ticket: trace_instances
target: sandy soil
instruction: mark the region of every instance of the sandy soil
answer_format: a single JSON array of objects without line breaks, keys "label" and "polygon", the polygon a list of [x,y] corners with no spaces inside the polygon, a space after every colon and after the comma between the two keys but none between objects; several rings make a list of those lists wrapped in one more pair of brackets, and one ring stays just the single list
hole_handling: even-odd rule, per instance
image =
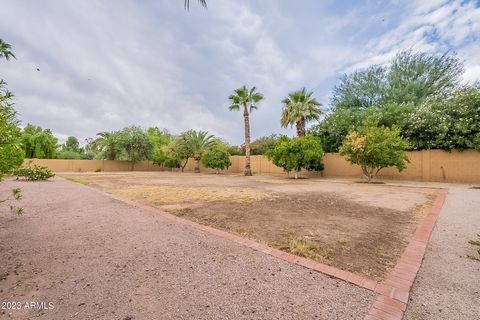
[{"label": "sandy soil", "polygon": [[451,187],[445,203],[429,242],[424,260],[413,286],[408,306],[404,318],[410,320],[422,319],[426,320],[449,319],[468,320],[480,318],[480,262],[469,258],[468,255],[480,259],[480,255],[477,251],[480,247],[471,245],[467,241],[479,239],[480,229],[480,190],[463,187]]},{"label": "sandy soil", "polygon": [[[0,183],[0,194],[15,186],[23,188],[25,215],[16,216],[7,211],[5,207],[0,207],[0,299],[2,303],[21,302],[21,310],[4,309],[0,311],[0,318],[5,319],[201,319],[363,319],[373,299],[372,292],[286,262],[164,218],[151,212],[139,209],[108,197],[84,186],[56,178],[49,182],[31,182],[9,181]],[[52,304],[54,309],[35,310],[24,305],[31,302]]]},{"label": "sandy soil", "polygon": [[258,176],[247,178],[242,176],[202,175],[160,172],[156,173],[137,173],[68,175],[67,179],[90,185],[101,190],[168,211],[173,214],[253,239],[283,250],[299,253],[291,245],[293,239],[305,239],[313,242],[317,247],[311,257],[319,261],[381,281],[394,265],[404,249],[419,220],[424,216],[437,192],[433,189],[397,187],[382,185],[369,185],[354,183],[342,183],[316,179],[295,180],[269,176]]}]

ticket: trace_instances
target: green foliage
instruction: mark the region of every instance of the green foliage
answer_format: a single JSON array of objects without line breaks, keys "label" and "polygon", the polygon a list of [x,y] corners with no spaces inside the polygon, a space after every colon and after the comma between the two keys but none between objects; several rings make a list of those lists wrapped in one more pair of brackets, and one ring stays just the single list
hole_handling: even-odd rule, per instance
[{"label": "green foliage", "polygon": [[227,146],[221,141],[217,139],[210,146],[205,152],[201,160],[205,167],[214,169],[221,170],[227,169],[231,166],[230,155],[228,151]]},{"label": "green foliage", "polygon": [[363,109],[372,106],[380,107],[388,103],[412,103],[417,105],[436,95],[450,92],[458,87],[463,70],[463,63],[453,54],[448,53],[440,56],[426,53],[415,53],[411,51],[403,51],[396,56],[388,67],[372,66],[364,70],[356,71],[342,78],[340,84],[334,87],[332,102],[333,108]]},{"label": "green foliage", "polygon": [[261,137],[254,140],[251,144],[251,154],[254,155],[262,155],[274,148],[277,143],[279,139],[279,136],[275,134],[271,134],[273,135]]},{"label": "green foliage", "polygon": [[54,175],[50,169],[46,167],[37,165],[30,163],[28,165],[20,167],[14,170],[13,174],[17,176],[18,177],[23,177],[27,180],[35,181],[38,180],[46,180],[54,176]]},{"label": "green foliage", "polygon": [[156,164],[164,166],[170,168],[181,168],[182,172],[187,163],[189,158],[194,156],[192,152],[185,143],[183,136],[178,136],[167,145],[162,148],[163,157],[154,160]]},{"label": "green foliage", "polygon": [[165,147],[173,140],[173,136],[163,129],[163,131],[156,127],[152,127],[147,130],[147,135],[150,142],[152,146],[152,152],[151,159],[154,163],[158,164],[162,164],[166,156],[165,151]]},{"label": "green foliage", "polygon": [[79,142],[77,138],[73,136],[69,136],[66,141],[62,148],[65,151],[70,151],[78,153],[82,153],[83,150],[80,147],[80,146]]},{"label": "green foliage", "polygon": [[188,130],[181,135],[182,137],[184,146],[186,147],[190,154],[192,154],[195,161],[195,165],[194,172],[199,173],[200,171],[200,161],[204,153],[210,148],[214,141],[213,135],[208,135],[208,131],[202,131]]},{"label": "green foliage", "polygon": [[404,151],[410,147],[408,141],[400,136],[400,130],[395,127],[390,128],[383,126],[379,126],[374,122],[367,122],[362,128],[357,131],[352,130],[345,139],[340,149],[340,155],[345,156],[350,163],[359,165],[363,173],[369,182],[376,176],[381,169],[392,166],[396,167],[399,171],[403,170],[409,161]]},{"label": "green foliage", "polygon": [[123,129],[120,133],[120,139],[121,145],[125,151],[126,159],[134,164],[136,162],[149,159],[151,158],[152,149],[152,145],[146,132],[140,128],[135,126],[131,126]]},{"label": "green foliage", "polygon": [[305,136],[306,122],[314,120],[319,120],[321,113],[319,106],[322,106],[316,99],[312,97],[313,92],[307,93],[305,88],[301,88],[303,89],[290,93],[282,102],[284,105],[282,112],[281,125],[285,127],[296,125],[297,133],[298,136]]},{"label": "green foliage", "polygon": [[22,136],[21,140],[22,146],[24,150],[26,158],[53,159],[56,157],[56,153],[58,140],[52,133],[49,128],[44,130],[40,127],[29,124],[22,130]]},{"label": "green foliage", "polygon": [[62,150],[57,152],[57,159],[82,159],[82,154],[79,153],[74,151],[68,150]]},{"label": "green foliage", "polygon": [[3,176],[11,172],[12,169],[21,165],[25,156],[20,144],[20,135],[19,122],[17,118],[17,114],[13,108],[13,104],[11,102],[13,95],[6,89],[6,83],[2,80],[0,80],[0,181]]},{"label": "green foliage", "polygon": [[480,89],[474,88],[462,88],[448,95],[440,95],[424,103],[412,112],[408,120],[408,124],[404,131],[404,136],[410,140],[416,149],[434,148],[439,149],[468,149],[468,148],[480,150]]},{"label": "green foliage", "polygon": [[2,39],[0,37],[0,58],[4,58],[4,59],[8,60],[11,58],[15,58],[15,56],[11,50],[11,45],[7,43]]},{"label": "green foliage", "polygon": [[[22,196],[20,188],[13,188],[10,195],[5,198],[0,198],[0,204],[7,203],[11,201],[9,200],[17,201],[21,200]],[[9,204],[10,211],[19,215],[23,214],[25,209],[21,207],[17,207],[11,204]]]},{"label": "green foliage", "polygon": [[295,171],[295,178],[297,178],[297,173],[303,168],[309,171],[320,171],[324,168],[322,160],[323,156],[323,152],[320,140],[316,137],[308,134],[307,136],[295,138],[290,138],[283,136],[280,138],[275,148],[267,152],[266,155],[275,165],[282,168],[287,172]]},{"label": "green foliage", "polygon": [[[241,155],[245,155],[245,149],[242,147],[235,145],[227,145],[227,149],[230,155],[237,155],[235,156]],[[253,152],[252,153],[253,155]]]},{"label": "green foliage", "polygon": [[102,132],[97,134],[97,139],[87,142],[87,150],[93,150],[97,153],[96,158],[100,159],[113,160],[119,160],[124,158],[125,152],[122,145],[123,141],[122,139],[122,135],[120,131],[114,131],[110,132]]}]

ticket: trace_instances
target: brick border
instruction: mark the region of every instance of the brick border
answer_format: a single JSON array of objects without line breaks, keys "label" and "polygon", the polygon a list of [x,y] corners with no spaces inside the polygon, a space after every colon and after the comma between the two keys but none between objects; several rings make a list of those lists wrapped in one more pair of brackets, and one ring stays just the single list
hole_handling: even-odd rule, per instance
[{"label": "brick border", "polygon": [[424,219],[421,225],[417,228],[410,241],[396,265],[389,274],[386,280],[375,289],[378,294],[369,311],[364,320],[401,320],[406,309],[411,289],[417,274],[421,266],[429,239],[439,215],[446,197],[448,193],[448,189],[442,189],[440,193],[437,197],[429,213]]},{"label": "brick border", "polygon": [[[331,266],[306,258],[297,256],[268,246],[264,244],[231,233],[194,222],[171,214],[154,207],[129,200],[82,184],[85,187],[123,203],[160,215],[166,219],[174,221],[237,243],[277,258],[324,274],[350,283],[378,294],[365,319],[366,320],[401,320],[407,304],[411,287],[422,262],[428,241],[446,197],[448,190],[442,188],[429,213],[415,232],[400,259],[383,283]],[[61,178],[69,182],[75,183],[62,177]]]}]

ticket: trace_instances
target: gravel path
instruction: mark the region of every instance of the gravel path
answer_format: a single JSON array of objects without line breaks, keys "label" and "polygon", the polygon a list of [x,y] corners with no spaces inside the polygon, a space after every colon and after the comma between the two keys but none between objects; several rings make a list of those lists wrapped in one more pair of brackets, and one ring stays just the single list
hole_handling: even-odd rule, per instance
[{"label": "gravel path", "polygon": [[455,187],[451,187],[436,226],[430,239],[423,263],[414,284],[404,319],[420,319],[425,320],[432,319],[463,319],[468,320],[480,318],[480,262],[469,259],[465,256],[470,255],[480,257],[476,251],[480,248],[468,244],[469,240],[480,239],[476,236],[480,233],[480,190]]},{"label": "gravel path", "polygon": [[[0,302],[22,302],[22,310],[3,310],[7,319],[220,319],[363,319],[374,297],[371,292],[346,283],[272,257],[185,225],[178,224],[146,210],[139,209],[101,194],[87,187],[56,178],[49,182],[26,182],[8,181],[0,183],[0,194],[4,194],[8,188],[18,186],[23,188],[25,216],[18,216],[4,212],[0,212]],[[24,308],[27,301],[53,303],[55,309],[41,311]]]}]

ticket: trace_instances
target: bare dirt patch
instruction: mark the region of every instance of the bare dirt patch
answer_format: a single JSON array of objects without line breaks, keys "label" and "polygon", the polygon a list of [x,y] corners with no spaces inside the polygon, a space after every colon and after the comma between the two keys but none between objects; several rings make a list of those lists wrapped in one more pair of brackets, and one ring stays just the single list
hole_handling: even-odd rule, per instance
[{"label": "bare dirt patch", "polygon": [[428,211],[437,193],[436,189],[395,187],[386,185],[369,185],[314,179],[298,181],[276,177],[259,176],[255,177],[204,175],[159,172],[155,173],[94,174],[66,175],[67,179],[89,185],[104,191],[159,208],[181,217],[241,235],[283,250],[312,258],[318,261],[379,280],[384,278],[402,253],[418,223]]}]

